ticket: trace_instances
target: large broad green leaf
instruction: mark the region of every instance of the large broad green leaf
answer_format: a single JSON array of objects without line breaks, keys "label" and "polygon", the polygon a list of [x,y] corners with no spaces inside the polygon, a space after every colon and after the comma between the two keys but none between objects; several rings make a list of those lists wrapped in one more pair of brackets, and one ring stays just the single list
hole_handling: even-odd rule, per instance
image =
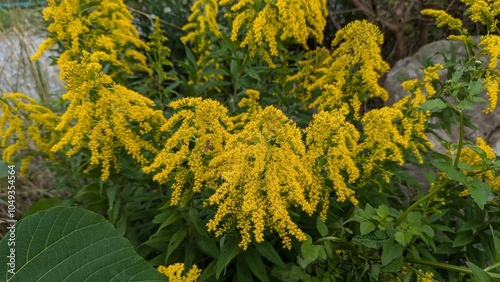
[{"label": "large broad green leaf", "polygon": [[[15,274],[9,273],[8,268],[9,258],[4,255],[0,256],[0,273],[4,273],[0,280],[13,282],[38,281],[166,281],[166,277],[160,273],[137,254],[128,240],[120,236],[114,227],[105,218],[91,211],[76,207],[55,207],[31,215],[18,222],[15,226],[15,232],[8,233],[0,243],[1,254],[10,254],[11,248],[15,249]],[[15,234],[15,246],[9,243],[9,238],[13,238]]]}]

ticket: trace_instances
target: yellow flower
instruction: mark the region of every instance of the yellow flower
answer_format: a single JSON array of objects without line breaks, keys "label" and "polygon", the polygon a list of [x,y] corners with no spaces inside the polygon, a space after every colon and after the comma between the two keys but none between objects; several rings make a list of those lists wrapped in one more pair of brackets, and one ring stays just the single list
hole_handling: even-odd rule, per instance
[{"label": "yellow flower", "polygon": [[270,66],[274,67],[271,56],[279,56],[278,43],[291,39],[302,45],[306,49],[308,49],[307,40],[310,36],[314,37],[318,42],[323,42],[323,31],[326,24],[326,0],[289,0],[263,1],[261,6],[256,5],[255,1],[243,0],[224,0],[219,2],[222,5],[231,5],[232,14],[227,15],[234,17],[231,38],[234,42],[239,37],[240,31],[243,31],[243,40],[240,42],[242,47],[248,46],[250,56],[258,54],[267,61]]},{"label": "yellow flower", "polygon": [[159,272],[167,276],[168,277],[168,281],[173,282],[194,282],[198,280],[201,275],[201,270],[194,264],[191,269],[184,275],[181,274],[185,271],[185,267],[183,263],[176,263],[166,267],[162,265],[157,268]]},{"label": "yellow flower", "polygon": [[422,16],[423,15],[427,15],[436,18],[437,23],[437,27],[442,27],[446,25],[452,30],[464,31],[463,30],[462,21],[458,19],[454,18],[443,10],[427,9],[425,9],[421,11]]},{"label": "yellow flower", "polygon": [[[404,165],[404,154],[402,149],[408,147],[409,141],[400,131],[395,121],[403,119],[403,113],[398,109],[391,107],[384,107],[379,109],[374,109],[365,114],[361,121],[364,125],[364,133],[366,137],[364,141],[361,145],[361,149],[369,152],[362,157],[363,169],[363,175],[368,177],[374,173],[382,170],[381,164],[388,161],[392,161],[400,165]],[[389,174],[384,174],[384,181],[390,182]]]},{"label": "yellow flower", "polygon": [[291,239],[306,240],[305,235],[291,218],[287,209],[294,207],[300,208],[309,215],[313,214],[322,195],[318,184],[314,182],[313,174],[308,164],[304,161],[305,147],[301,139],[301,134],[297,126],[280,111],[271,106],[266,108],[245,125],[241,132],[232,135],[223,150],[210,161],[210,169],[214,170],[223,183],[213,187],[214,193],[208,200],[209,204],[217,207],[216,215],[208,222],[208,229],[215,232],[219,236],[235,225],[242,238],[240,245],[245,250],[252,241],[259,242],[264,241],[264,233],[266,229],[276,232],[282,239],[284,248],[291,249]]},{"label": "yellow flower", "polygon": [[413,91],[413,95],[405,97],[389,107],[385,107],[378,109],[374,109],[365,114],[361,121],[364,126],[364,131],[365,137],[364,142],[360,145],[365,154],[361,154],[360,160],[363,164],[363,173],[365,180],[369,179],[370,175],[375,172],[380,172],[383,178],[386,182],[390,181],[391,172],[382,169],[382,164],[388,162],[393,162],[399,165],[404,165],[405,150],[409,149],[421,164],[423,161],[421,152],[426,150],[432,146],[424,132],[425,130],[429,113],[423,111],[419,111],[419,109],[426,99],[419,87],[417,80],[410,80],[402,84],[404,89]]},{"label": "yellow flower", "polygon": [[469,7],[468,11],[470,14],[470,19],[475,22],[478,22],[488,27],[490,31],[497,30],[498,21],[496,18],[500,13],[500,6],[496,0],[461,0]]},{"label": "yellow flower", "polygon": [[148,46],[140,40],[138,32],[131,23],[132,17],[122,0],[47,0],[47,6],[43,11],[44,20],[51,22],[48,27],[49,37],[39,47],[38,51],[32,56],[32,60],[37,60],[43,52],[52,48],[56,43],[64,49],[57,63],[62,65],[70,61],[79,59],[83,51],[94,52],[104,52],[107,56],[107,61],[113,65],[112,75],[116,75],[121,73],[130,74],[137,70],[150,72],[146,62],[146,57],[133,48],[148,50]]},{"label": "yellow flower", "polygon": [[433,96],[436,92],[436,91],[432,85],[432,82],[436,80],[439,81],[440,77],[438,71],[444,69],[444,66],[440,64],[436,64],[434,65],[426,67],[423,71],[424,73],[424,87],[427,93],[427,99],[428,99]]},{"label": "yellow flower", "polygon": [[144,155],[145,152],[156,152],[153,142],[158,142],[160,137],[157,133],[152,135],[152,140],[146,140],[142,137],[149,133],[154,133],[153,128],[160,128],[165,121],[162,111],[153,110],[154,103],[146,97],[113,82],[111,77],[103,73],[100,61],[107,59],[107,54],[100,52],[96,52],[92,54],[83,51],[80,62],[70,61],[61,66],[61,76],[65,79],[68,92],[63,95],[63,99],[71,101],[56,130],[68,128],[64,135],[52,149],[53,153],[67,148],[66,155],[70,156],[87,147],[91,154],[90,165],[102,165],[102,179],[108,179],[112,165],[118,170],[116,154],[116,150],[121,147],[143,166],[149,162]]},{"label": "yellow flower", "polygon": [[488,70],[484,79],[483,82],[484,89],[486,90],[490,104],[488,108],[483,111],[486,113],[490,113],[494,111],[498,102],[499,89],[500,79],[500,73],[499,71],[495,69],[496,70]]},{"label": "yellow flower", "polygon": [[489,56],[489,63],[488,68],[492,70],[496,68],[497,64],[497,59],[500,58],[500,36],[498,35],[485,35],[487,36],[482,36],[479,45],[484,47],[483,48],[484,52]]},{"label": "yellow flower", "polygon": [[419,273],[417,280],[419,282],[430,282],[434,281],[432,279],[434,276],[433,272],[427,272],[427,271],[423,273],[425,276],[422,276],[422,270],[419,270],[418,275]]},{"label": "yellow flower", "polygon": [[385,101],[389,98],[387,91],[377,83],[381,74],[389,70],[389,65],[381,58],[380,46],[383,42],[383,37],[376,26],[366,21],[356,21],[349,24],[337,33],[331,45],[337,47],[330,56],[326,49],[316,49],[306,56],[306,61],[301,63],[301,69],[298,74],[287,79],[291,81],[299,81],[299,91],[304,88],[308,93],[305,97],[311,97],[311,93],[318,89],[322,90],[321,95],[309,107],[316,107],[320,110],[338,109],[348,105],[354,113],[354,118],[359,119],[359,111],[362,103],[368,101],[369,98],[378,97]]},{"label": "yellow flower", "polygon": [[[495,175],[493,171],[489,170],[481,172],[476,170],[472,170],[466,172],[476,178],[483,180],[491,187],[493,191],[500,192],[500,177]],[[461,153],[460,157],[460,161],[464,162],[472,166],[479,166],[484,164],[483,160],[479,154],[469,148],[464,148]],[[492,148],[481,138],[476,138],[476,147],[484,151],[486,158],[491,159],[496,159],[496,156]],[[469,195],[469,191],[466,188],[461,194],[461,196],[465,196]]]},{"label": "yellow flower", "polygon": [[258,90],[249,89],[244,92],[249,97],[242,98],[238,104],[239,108],[248,107],[248,109],[240,114],[231,118],[234,122],[234,126],[231,130],[239,129],[244,126],[244,124],[256,117],[262,110],[262,108],[258,102],[260,94]]},{"label": "yellow flower", "polygon": [[181,28],[185,31],[189,31],[189,33],[181,38],[181,41],[185,44],[189,42],[195,43],[195,51],[200,54],[202,54],[206,51],[210,50],[210,34],[220,39],[223,35],[219,30],[217,21],[218,7],[217,0],[196,0],[191,7],[191,13],[188,19],[188,23]]},{"label": "yellow flower", "polygon": [[[306,130],[307,157],[309,162],[313,165],[317,180],[323,187],[325,184],[321,175],[324,170],[328,173],[328,177],[333,183],[333,188],[337,195],[337,201],[342,202],[346,200],[351,201],[354,205],[358,204],[355,193],[348,185],[354,183],[360,176],[360,172],[356,165],[356,161],[359,150],[358,142],[360,137],[359,133],[353,124],[349,123],[345,118],[347,111],[332,111],[330,112],[323,111],[313,116],[313,120],[309,125]],[[328,193],[323,199],[323,208],[325,213],[328,206]],[[325,159],[326,163],[323,168],[321,165],[321,159]]]},{"label": "yellow flower", "polygon": [[61,118],[47,108],[39,104],[33,99],[21,93],[4,93],[0,100],[0,109],[2,113],[0,120],[0,132],[1,146],[3,149],[2,159],[8,163],[13,163],[15,157],[22,159],[20,172],[24,175],[34,155],[41,153],[49,158],[53,158],[54,154],[50,150],[59,137],[54,130]]},{"label": "yellow flower", "polygon": [[153,179],[161,184],[171,180],[175,180],[171,202],[178,205],[186,193],[184,185],[185,177],[192,173],[195,180],[193,191],[199,191],[203,183],[213,181],[215,172],[207,169],[206,157],[210,158],[224,150],[223,146],[230,135],[226,128],[233,125],[227,114],[227,109],[218,102],[210,99],[204,100],[200,98],[186,98],[170,103],[170,107],[176,111],[164,124],[161,129],[167,136],[167,140],[150,165],[142,167],[145,173],[154,173]]}]

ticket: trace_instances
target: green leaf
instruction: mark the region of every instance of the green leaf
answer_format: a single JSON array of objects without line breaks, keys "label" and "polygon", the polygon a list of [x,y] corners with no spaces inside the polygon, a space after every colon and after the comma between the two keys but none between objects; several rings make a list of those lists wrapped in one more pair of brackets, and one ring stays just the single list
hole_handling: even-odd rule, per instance
[{"label": "green leaf", "polygon": [[464,232],[459,232],[454,239],[452,247],[461,247],[466,245],[472,242],[474,239],[472,232],[468,231]]},{"label": "green leaf", "polygon": [[376,227],[373,223],[369,221],[365,221],[360,224],[360,229],[361,235],[364,235],[369,233],[373,231]]},{"label": "green leaf", "polygon": [[426,101],[421,107],[422,110],[434,110],[443,109],[447,107],[447,104],[443,101],[440,99],[433,99]]},{"label": "green leaf", "polygon": [[407,217],[407,222],[412,224],[413,225],[421,223],[422,216],[421,212],[415,211],[414,212],[410,212]]},{"label": "green leaf", "polygon": [[176,248],[183,242],[186,237],[188,232],[186,227],[182,227],[174,233],[174,234],[170,239],[166,255],[166,261],[167,261],[169,257]]},{"label": "green leaf", "polygon": [[236,275],[238,279],[238,282],[253,282],[253,278],[248,266],[244,259],[239,259],[237,260],[236,269]]},{"label": "green leaf", "polygon": [[445,225],[439,224],[430,224],[431,228],[433,228],[437,230],[449,232],[455,232],[454,230],[449,227]]},{"label": "green leaf", "polygon": [[219,254],[220,256],[220,251],[215,242],[212,238],[195,233],[195,239],[196,243],[202,252],[214,258],[218,258]]},{"label": "green leaf", "polygon": [[71,199],[63,199],[56,197],[52,197],[54,198],[47,198],[41,199],[36,202],[27,209],[23,214],[23,218],[27,218],[26,217],[39,211],[46,210],[53,207],[60,206],[69,206],[73,203]]},{"label": "green leaf", "polygon": [[461,109],[469,110],[473,110],[474,108],[472,103],[468,101],[464,100],[460,101],[456,104],[457,109],[458,108]]},{"label": "green leaf", "polygon": [[[27,217],[18,222],[15,227],[16,240],[15,245],[15,265],[16,271],[14,275],[8,273],[7,264],[8,257],[4,255],[0,256],[0,273],[5,273],[0,280],[12,282],[35,281],[122,281],[165,281],[165,276],[161,274],[136,253],[128,240],[120,236],[111,223],[98,214],[78,207],[55,207],[37,213]],[[6,254],[13,246],[8,246],[9,232],[0,243],[1,254]]]},{"label": "green leaf", "polygon": [[261,243],[255,244],[256,249],[257,249],[262,256],[274,264],[280,267],[286,267],[286,266],[277,252],[268,241],[264,241]]},{"label": "green leaf", "polygon": [[239,250],[238,245],[238,241],[236,237],[231,237],[225,241],[221,249],[221,251],[218,260],[217,258],[216,269],[216,279],[218,280],[222,272],[236,255],[238,254]]},{"label": "green leaf", "polygon": [[401,270],[401,268],[404,264],[404,257],[402,256],[398,256],[388,264],[384,266],[383,266],[382,270],[385,272],[397,272]]},{"label": "green leaf", "polygon": [[269,279],[265,265],[262,260],[262,258],[258,252],[258,251],[252,248],[250,248],[244,254],[244,258],[246,262],[246,263],[252,272],[256,277],[260,279],[260,281],[267,282],[269,281]]},{"label": "green leaf", "polygon": [[301,253],[303,258],[306,265],[308,265],[314,261],[318,258],[318,251],[313,244],[307,241],[306,241],[302,243],[301,248]]},{"label": "green leaf", "polygon": [[395,259],[399,257],[402,257],[404,249],[403,246],[397,243],[392,240],[389,240],[384,244],[381,257],[381,261],[383,266],[387,265]]},{"label": "green leaf", "polygon": [[382,219],[386,218],[389,214],[390,213],[389,208],[385,205],[381,205],[377,210],[377,215]]},{"label": "green leaf", "polygon": [[214,259],[208,266],[202,270],[202,273],[199,279],[198,278],[198,282],[213,281],[213,277],[215,274],[215,270],[216,262]]},{"label": "green leaf", "polygon": [[428,236],[432,238],[433,236],[434,238],[434,230],[429,225],[425,225],[421,227],[422,232],[426,234]]},{"label": "green leaf", "polygon": [[469,83],[468,91],[467,91],[470,96],[475,96],[480,94],[483,90],[482,78],[477,80]]},{"label": "green leaf", "polygon": [[399,231],[400,232],[396,232],[395,236],[395,240],[400,244],[404,246],[405,246],[410,242],[413,237],[413,236],[411,233]]},{"label": "green leaf", "polygon": [[471,219],[473,220],[468,220],[462,224],[458,230],[458,232],[460,232],[470,230],[476,230],[476,229],[484,224],[484,219],[480,220],[482,221]]},{"label": "green leaf", "polygon": [[[381,232],[377,234],[377,232],[364,235],[360,236],[358,235],[353,237],[352,240],[355,243],[368,247],[368,248],[377,249],[381,248],[388,240],[388,238],[384,231],[378,230]],[[381,236],[383,234],[380,234],[380,233],[384,233],[385,237]]]},{"label": "green leaf", "polygon": [[[182,219],[182,217],[183,217],[181,212],[177,210],[169,209],[168,212],[165,212],[159,215],[155,216],[154,220],[153,218],[153,223],[161,223],[160,227],[158,228],[158,232],[159,231],[168,226]],[[164,220],[163,222],[160,222],[158,217],[163,215],[167,216]]]},{"label": "green leaf", "polygon": [[486,203],[489,196],[493,194],[491,188],[482,181],[479,179],[475,178],[465,183],[464,183],[468,189],[472,198],[481,209],[483,209]]},{"label": "green leaf", "polygon": [[488,282],[493,282],[493,281],[490,275],[485,271],[471,262],[466,262],[466,263],[473,273],[473,277],[475,278],[475,281]]},{"label": "green leaf", "polygon": [[496,261],[500,261],[500,239],[495,233],[492,226],[490,224],[490,229],[493,236],[493,240],[495,251],[495,259]]},{"label": "green leaf", "polygon": [[317,217],[316,223],[316,227],[321,236],[324,237],[328,235],[328,228],[326,224],[319,218],[321,217]]},{"label": "green leaf", "polygon": [[279,279],[279,281],[290,282],[295,282],[305,278],[307,276],[304,272],[300,267],[296,265],[290,264],[289,268],[273,267],[271,271],[271,275]]},{"label": "green leaf", "polygon": [[431,164],[440,170],[446,173],[447,176],[451,179],[465,184],[467,182],[467,178],[463,173],[459,171],[454,168],[450,161],[442,160],[443,159],[439,159],[432,161]]}]

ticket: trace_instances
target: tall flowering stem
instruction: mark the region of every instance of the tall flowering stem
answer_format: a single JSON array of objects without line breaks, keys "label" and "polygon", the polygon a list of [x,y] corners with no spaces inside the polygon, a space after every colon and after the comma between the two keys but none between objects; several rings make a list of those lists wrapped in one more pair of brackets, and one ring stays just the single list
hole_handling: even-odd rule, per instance
[{"label": "tall flowering stem", "polygon": [[[16,156],[22,158],[20,173],[24,174],[28,168],[31,161],[36,151],[50,158],[55,157],[51,150],[52,146],[56,143],[60,135],[53,130],[60,121],[60,117],[53,112],[48,108],[38,104],[34,99],[21,93],[4,93],[0,99],[0,109],[2,113],[0,117],[0,144],[3,149],[2,159],[9,163],[13,163]],[[24,153],[20,154],[22,150]]]},{"label": "tall flowering stem", "polygon": [[[108,58],[105,53],[97,52],[91,54],[83,51],[81,62],[71,61],[62,65],[62,77],[66,80],[68,92],[62,98],[70,101],[69,107],[63,115],[60,123],[55,130],[69,128],[62,138],[54,146],[51,151],[55,152],[64,149],[67,156],[72,156],[85,147],[91,151],[90,165],[101,165],[102,179],[108,179],[112,167],[119,171],[116,149],[122,147],[140,164],[145,165],[150,163],[144,154],[148,152],[155,153],[157,150],[153,144],[159,142],[159,130],[153,130],[161,127],[165,120],[162,112],[152,109],[154,102],[147,98],[114,82],[112,78],[104,73],[100,62]],[[153,133],[152,140],[146,140],[142,137],[149,133]]]},{"label": "tall flowering stem", "polygon": [[58,64],[62,65],[70,61],[77,60],[82,56],[83,51],[92,52],[104,52],[107,56],[107,61],[113,66],[112,75],[125,74],[129,75],[136,71],[150,71],[146,63],[146,58],[138,49],[149,50],[148,46],[140,40],[138,32],[131,22],[132,17],[122,0],[47,0],[47,6],[43,11],[44,20],[50,22],[48,27],[49,37],[39,47],[37,52],[32,56],[32,60],[38,60],[43,53],[58,44],[64,50],[58,60]]}]

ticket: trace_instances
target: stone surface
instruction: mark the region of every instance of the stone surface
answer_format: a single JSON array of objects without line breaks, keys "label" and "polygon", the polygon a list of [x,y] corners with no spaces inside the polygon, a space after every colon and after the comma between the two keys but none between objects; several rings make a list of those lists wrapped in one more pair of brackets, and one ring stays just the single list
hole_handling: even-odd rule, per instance
[{"label": "stone surface", "polygon": [[[423,75],[424,62],[427,58],[433,63],[438,63],[443,64],[443,53],[448,59],[451,55],[450,49],[452,44],[454,45],[457,59],[465,58],[467,54],[465,48],[461,42],[445,40],[441,40],[422,46],[413,56],[405,58],[397,62],[387,74],[384,86],[389,93],[389,100],[385,103],[389,105],[410,94],[404,91],[400,85],[401,81],[415,78],[422,79]],[[496,108],[493,113],[488,114],[484,114],[483,110],[488,107],[488,102],[475,104],[475,110],[467,111],[472,117],[471,121],[479,128],[476,130],[466,128],[464,137],[468,140],[473,141],[478,137],[483,137],[494,150],[497,156],[500,156],[500,103],[498,103]],[[434,145],[434,149],[439,152],[444,153],[445,149],[436,136],[428,135],[429,138]],[[459,132],[458,126],[452,129],[452,140],[457,141]],[[450,140],[444,131],[441,130],[436,133],[443,138]],[[439,74],[442,79],[446,79],[446,69]],[[474,37],[474,42],[479,42],[479,37]],[[437,120],[430,120],[431,123],[440,122]],[[483,56],[482,61],[488,61]]]}]

